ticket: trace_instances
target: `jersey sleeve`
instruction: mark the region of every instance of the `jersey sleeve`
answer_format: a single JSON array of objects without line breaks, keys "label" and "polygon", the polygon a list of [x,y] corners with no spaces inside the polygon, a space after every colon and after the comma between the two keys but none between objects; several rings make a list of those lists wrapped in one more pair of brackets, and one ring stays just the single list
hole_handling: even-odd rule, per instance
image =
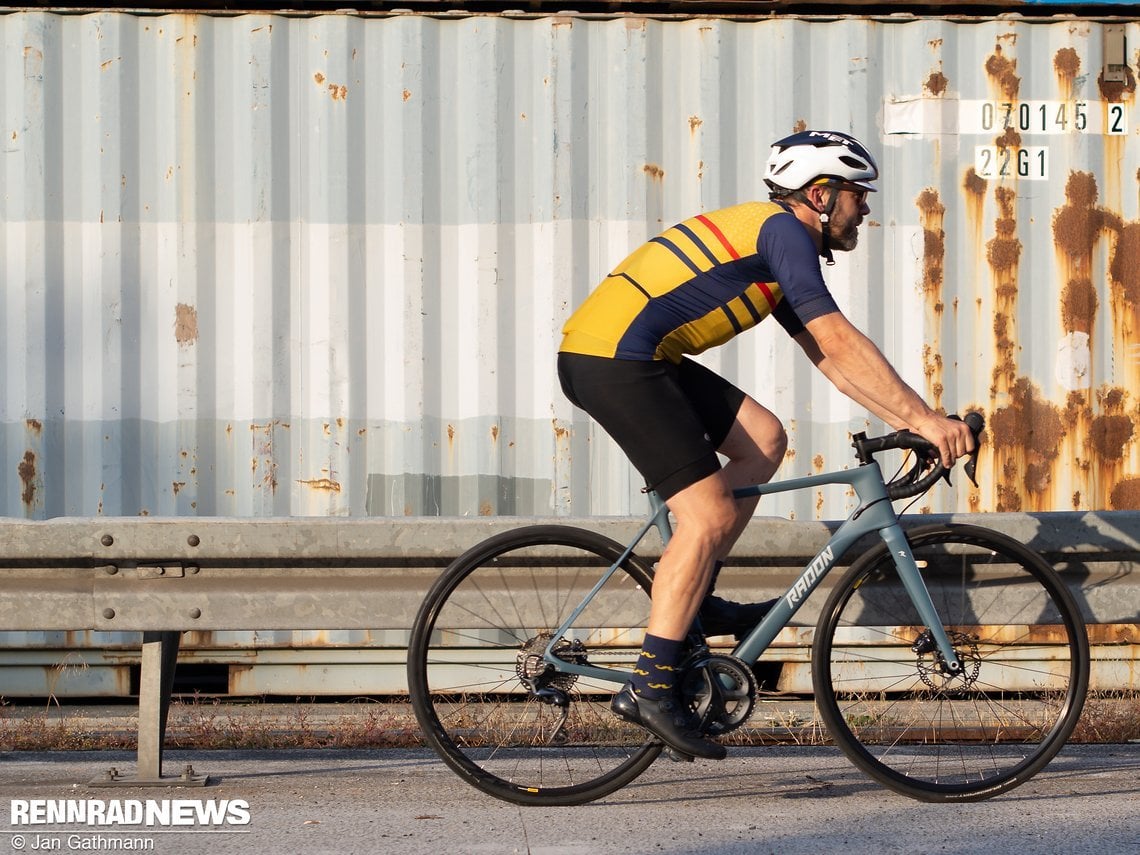
[{"label": "jersey sleeve", "polygon": [[818,255],[814,244],[804,226],[790,212],[772,216],[762,224],[757,240],[757,249],[779,284],[784,297],[772,313],[791,336],[799,333],[808,322],[824,315],[840,311],[823,278]]}]

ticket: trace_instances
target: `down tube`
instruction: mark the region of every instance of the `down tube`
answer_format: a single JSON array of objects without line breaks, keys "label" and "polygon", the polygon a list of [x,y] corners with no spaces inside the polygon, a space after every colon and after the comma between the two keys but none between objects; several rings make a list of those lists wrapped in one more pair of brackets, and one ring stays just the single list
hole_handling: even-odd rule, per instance
[{"label": "down tube", "polygon": [[857,540],[868,534],[898,526],[898,519],[888,501],[869,506],[864,506],[845,521],[829,540],[825,547],[806,567],[798,579],[780,598],[757,627],[735,649],[732,654],[750,663],[754,662],[764,653],[827,574]]}]

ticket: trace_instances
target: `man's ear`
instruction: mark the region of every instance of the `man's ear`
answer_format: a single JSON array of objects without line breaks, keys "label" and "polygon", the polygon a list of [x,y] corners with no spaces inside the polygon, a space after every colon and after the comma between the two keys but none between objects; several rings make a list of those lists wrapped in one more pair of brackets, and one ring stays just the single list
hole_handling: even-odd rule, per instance
[{"label": "man's ear", "polygon": [[814,209],[818,213],[824,211],[827,205],[827,196],[830,191],[827,185],[811,185],[802,191],[805,195]]}]

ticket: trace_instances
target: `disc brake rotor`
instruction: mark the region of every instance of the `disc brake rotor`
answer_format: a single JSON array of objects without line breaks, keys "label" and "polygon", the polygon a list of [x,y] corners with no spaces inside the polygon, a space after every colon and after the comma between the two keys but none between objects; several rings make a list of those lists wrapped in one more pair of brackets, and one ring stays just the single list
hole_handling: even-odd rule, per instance
[{"label": "disc brake rotor", "polygon": [[927,650],[931,645],[922,647],[916,662],[919,675],[923,683],[933,690],[939,692],[967,689],[975,683],[980,673],[981,659],[978,649],[977,637],[960,632],[949,632],[948,636],[962,666],[961,672],[954,674],[948,673],[941,656],[936,648]]}]

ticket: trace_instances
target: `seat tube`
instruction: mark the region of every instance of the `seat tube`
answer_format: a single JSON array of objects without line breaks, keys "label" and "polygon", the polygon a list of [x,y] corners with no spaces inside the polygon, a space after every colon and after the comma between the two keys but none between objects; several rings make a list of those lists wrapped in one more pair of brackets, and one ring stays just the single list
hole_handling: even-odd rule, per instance
[{"label": "seat tube", "polygon": [[900,526],[897,524],[880,530],[880,535],[890,551],[904,586],[926,628],[930,631],[950,673],[959,673],[962,667],[935,607],[918,567],[909,544]]}]

